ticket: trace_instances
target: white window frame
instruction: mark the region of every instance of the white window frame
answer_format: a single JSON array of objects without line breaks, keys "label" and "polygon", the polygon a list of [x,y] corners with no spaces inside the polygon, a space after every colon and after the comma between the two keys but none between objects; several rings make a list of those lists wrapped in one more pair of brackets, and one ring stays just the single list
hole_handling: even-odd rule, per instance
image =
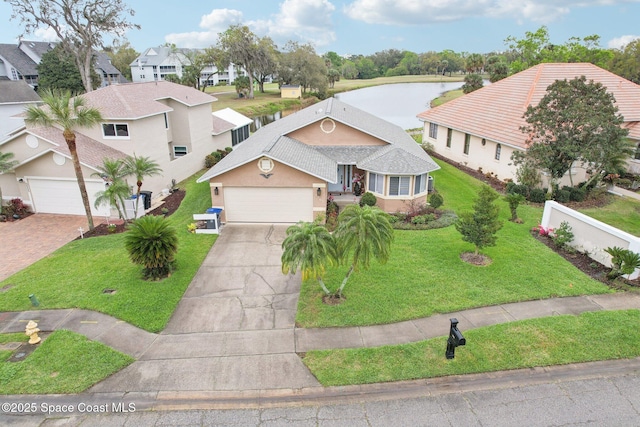
[{"label": "white window frame", "polygon": [[433,139],[437,139],[438,125],[434,123],[430,123],[429,130],[429,137]]},{"label": "white window frame", "polygon": [[453,131],[451,128],[448,128],[447,133],[446,147],[449,148],[451,148],[451,144]]},{"label": "white window frame", "polygon": [[[174,158],[176,158],[184,156],[188,154],[188,147],[186,146],[182,146],[178,145],[180,146],[173,146],[173,154]],[[184,149],[184,153],[178,154],[176,151],[176,149]]]},{"label": "white window frame", "polygon": [[[103,137],[106,139],[130,139],[130,133],[128,124],[124,123],[120,123],[110,122],[108,123],[102,123],[102,128],[101,126]],[[126,128],[127,135],[123,136],[117,135],[117,127],[120,126],[125,126]],[[105,126],[111,126],[113,127],[114,135],[107,135],[105,132]]]},{"label": "white window frame", "polygon": [[369,175],[368,186],[368,190],[371,192],[383,195],[384,193],[384,175],[370,172]]},{"label": "white window frame", "polygon": [[495,160],[499,161],[501,156],[501,150],[502,148],[500,143],[496,144],[495,157],[494,155]]},{"label": "white window frame", "polygon": [[[389,176],[389,196],[409,196],[411,189],[411,176]],[[394,181],[397,180],[397,194],[393,194],[394,186]]]},{"label": "white window frame", "polygon": [[465,134],[465,137],[463,150],[463,154],[468,155],[469,155],[470,148],[471,136],[470,134]]},{"label": "white window frame", "polygon": [[428,177],[426,173],[425,174],[417,175],[414,178],[414,195],[423,193],[427,191],[427,185]]}]

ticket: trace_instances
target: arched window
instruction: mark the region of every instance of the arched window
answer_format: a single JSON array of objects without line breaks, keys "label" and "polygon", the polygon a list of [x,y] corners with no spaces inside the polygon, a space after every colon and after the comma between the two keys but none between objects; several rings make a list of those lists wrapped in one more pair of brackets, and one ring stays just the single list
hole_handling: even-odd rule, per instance
[{"label": "arched window", "polygon": [[501,152],[501,144],[496,144],[495,158],[496,160],[500,160]]}]

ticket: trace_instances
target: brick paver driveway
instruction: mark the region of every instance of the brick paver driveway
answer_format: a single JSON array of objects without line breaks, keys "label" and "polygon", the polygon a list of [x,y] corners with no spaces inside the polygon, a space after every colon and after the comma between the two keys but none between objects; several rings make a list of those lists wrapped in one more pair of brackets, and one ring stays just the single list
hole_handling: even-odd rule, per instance
[{"label": "brick paver driveway", "polygon": [[49,214],[35,214],[15,222],[0,222],[0,281],[19,271],[51,253],[60,247],[79,236],[79,228],[88,229],[87,220],[85,216]]}]

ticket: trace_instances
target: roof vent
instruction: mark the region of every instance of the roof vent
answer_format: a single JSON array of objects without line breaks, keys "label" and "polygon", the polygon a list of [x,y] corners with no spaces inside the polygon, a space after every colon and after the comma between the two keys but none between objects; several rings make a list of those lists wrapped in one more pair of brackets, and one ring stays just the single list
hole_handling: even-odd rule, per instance
[{"label": "roof vent", "polygon": [[321,109],[320,107],[316,112],[316,114],[321,114],[323,111],[322,107]]}]

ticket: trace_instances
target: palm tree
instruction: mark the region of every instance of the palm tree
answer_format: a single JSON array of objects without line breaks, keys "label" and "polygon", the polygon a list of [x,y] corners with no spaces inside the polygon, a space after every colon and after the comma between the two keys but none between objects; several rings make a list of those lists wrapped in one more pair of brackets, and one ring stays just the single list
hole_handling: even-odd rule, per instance
[{"label": "palm tree", "polygon": [[104,158],[102,165],[97,168],[99,170],[91,176],[98,176],[106,180],[109,186],[107,189],[96,194],[95,207],[97,208],[99,205],[108,203],[111,207],[115,207],[118,211],[120,218],[126,220],[126,209],[124,209],[124,200],[129,196],[130,192],[129,187],[123,179],[126,175],[124,169],[124,164],[121,160]]},{"label": "palm tree", "polygon": [[165,218],[161,216],[150,215],[139,218],[130,225],[129,230],[125,235],[125,247],[129,254],[131,260],[136,264],[144,266],[143,275],[146,280],[150,278],[156,280],[167,276],[172,270],[178,246],[178,238],[175,230]]},{"label": "palm tree", "polygon": [[[14,157],[13,153],[0,153],[0,174],[10,171],[14,166],[18,164],[18,161],[14,160],[10,160]],[[2,210],[2,191],[0,187],[0,214]]]},{"label": "palm tree", "polygon": [[335,239],[333,237],[324,226],[314,222],[315,223],[299,223],[290,227],[286,231],[286,237],[282,244],[283,252],[281,257],[282,267],[282,271],[285,275],[290,272],[294,275],[298,268],[302,271],[302,278],[305,280],[310,277],[315,277],[325,294],[329,296],[330,292],[323,281],[326,266],[335,263],[337,259]]},{"label": "palm tree", "polygon": [[62,128],[62,133],[69,149],[73,162],[75,173],[87,218],[90,231],[94,228],[89,200],[76,146],[76,135],[74,129],[78,127],[92,127],[103,121],[102,117],[98,109],[87,107],[84,98],[80,96],[73,97],[69,91],[59,91],[47,90],[42,93],[43,106],[27,106],[25,121],[28,124]]},{"label": "palm tree", "polygon": [[124,166],[123,170],[126,175],[133,175],[136,177],[137,193],[136,203],[134,217],[137,217],[138,206],[143,178],[162,174],[162,170],[157,163],[149,158],[143,156],[139,157],[134,154],[134,157],[128,156],[124,161]]},{"label": "palm tree", "polygon": [[394,236],[393,229],[389,221],[389,215],[379,208],[366,205],[362,207],[358,205],[348,205],[340,214],[338,218],[338,225],[334,234],[338,245],[338,257],[343,260],[350,259],[350,267],[336,295],[340,296],[352,272],[357,271],[361,268],[369,269],[371,259],[374,258],[385,264],[390,255],[390,249]]}]

